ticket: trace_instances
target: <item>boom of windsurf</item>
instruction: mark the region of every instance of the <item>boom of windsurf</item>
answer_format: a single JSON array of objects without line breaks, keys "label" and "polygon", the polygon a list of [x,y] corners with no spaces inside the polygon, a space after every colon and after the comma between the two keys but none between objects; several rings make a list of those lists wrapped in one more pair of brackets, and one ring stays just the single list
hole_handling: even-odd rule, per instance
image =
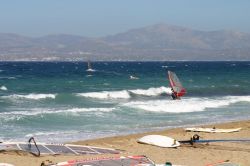
[{"label": "boom of windsurf", "polygon": [[186,91],[184,87],[182,85],[179,79],[175,73],[171,71],[168,71],[168,77],[170,84],[170,85],[172,92],[171,96],[174,100],[176,99],[180,99],[181,96],[185,95]]}]

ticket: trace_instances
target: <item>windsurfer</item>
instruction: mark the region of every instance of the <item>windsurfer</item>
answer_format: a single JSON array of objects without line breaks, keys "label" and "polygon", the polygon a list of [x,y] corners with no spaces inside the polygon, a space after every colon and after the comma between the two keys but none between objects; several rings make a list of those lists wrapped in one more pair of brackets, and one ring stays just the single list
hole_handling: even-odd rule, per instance
[{"label": "windsurfer", "polygon": [[172,94],[171,92],[171,96],[173,100],[180,99],[180,98],[177,93],[172,89],[174,88],[171,88]]},{"label": "windsurfer", "polygon": [[172,94],[171,92],[171,96],[173,100],[180,99],[180,97],[184,95],[186,92],[185,88],[182,85],[180,81],[174,72],[168,71],[168,76],[170,84]]}]

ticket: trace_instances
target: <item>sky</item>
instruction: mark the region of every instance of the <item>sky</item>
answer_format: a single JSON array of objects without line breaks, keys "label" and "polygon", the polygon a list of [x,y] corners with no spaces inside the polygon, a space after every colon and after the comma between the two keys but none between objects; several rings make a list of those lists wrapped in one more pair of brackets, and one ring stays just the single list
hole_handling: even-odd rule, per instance
[{"label": "sky", "polygon": [[250,0],[0,0],[0,33],[15,33],[28,36],[41,36],[51,34],[70,34],[91,37],[99,37],[124,32],[130,29],[143,27],[161,23],[186,27],[200,30],[209,31],[225,29],[229,30],[233,30],[250,33]]}]

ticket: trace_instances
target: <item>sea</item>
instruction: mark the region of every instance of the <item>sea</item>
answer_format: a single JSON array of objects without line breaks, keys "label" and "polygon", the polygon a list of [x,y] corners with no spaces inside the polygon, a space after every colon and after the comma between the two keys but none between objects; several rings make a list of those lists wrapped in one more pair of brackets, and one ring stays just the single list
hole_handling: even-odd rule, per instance
[{"label": "sea", "polygon": [[[249,61],[203,62],[177,61],[179,62],[91,62],[93,71],[87,71],[87,62],[0,62],[0,141],[26,141],[32,136],[39,142],[49,142],[59,143],[113,136],[140,133],[148,131],[154,131],[172,128],[228,122],[250,119],[250,63]],[[188,92],[179,100],[172,100],[170,95],[171,91],[167,75],[168,70],[175,72]]]}]

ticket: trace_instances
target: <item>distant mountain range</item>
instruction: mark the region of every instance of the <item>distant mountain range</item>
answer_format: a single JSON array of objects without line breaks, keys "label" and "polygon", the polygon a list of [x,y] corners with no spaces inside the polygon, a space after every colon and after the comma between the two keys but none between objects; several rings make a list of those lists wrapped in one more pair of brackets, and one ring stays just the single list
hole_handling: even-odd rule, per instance
[{"label": "distant mountain range", "polygon": [[126,32],[99,38],[91,38],[73,35],[60,34],[58,35],[51,35],[40,37],[28,37],[15,34],[0,33],[0,61],[72,61],[79,60],[84,61],[89,60],[94,61],[98,60],[107,61],[132,60],[147,61],[190,60],[250,60],[250,34],[246,33],[225,30],[215,31],[202,31],[185,28],[184,27],[172,26],[164,24],[158,24],[152,26],[130,30]]}]

